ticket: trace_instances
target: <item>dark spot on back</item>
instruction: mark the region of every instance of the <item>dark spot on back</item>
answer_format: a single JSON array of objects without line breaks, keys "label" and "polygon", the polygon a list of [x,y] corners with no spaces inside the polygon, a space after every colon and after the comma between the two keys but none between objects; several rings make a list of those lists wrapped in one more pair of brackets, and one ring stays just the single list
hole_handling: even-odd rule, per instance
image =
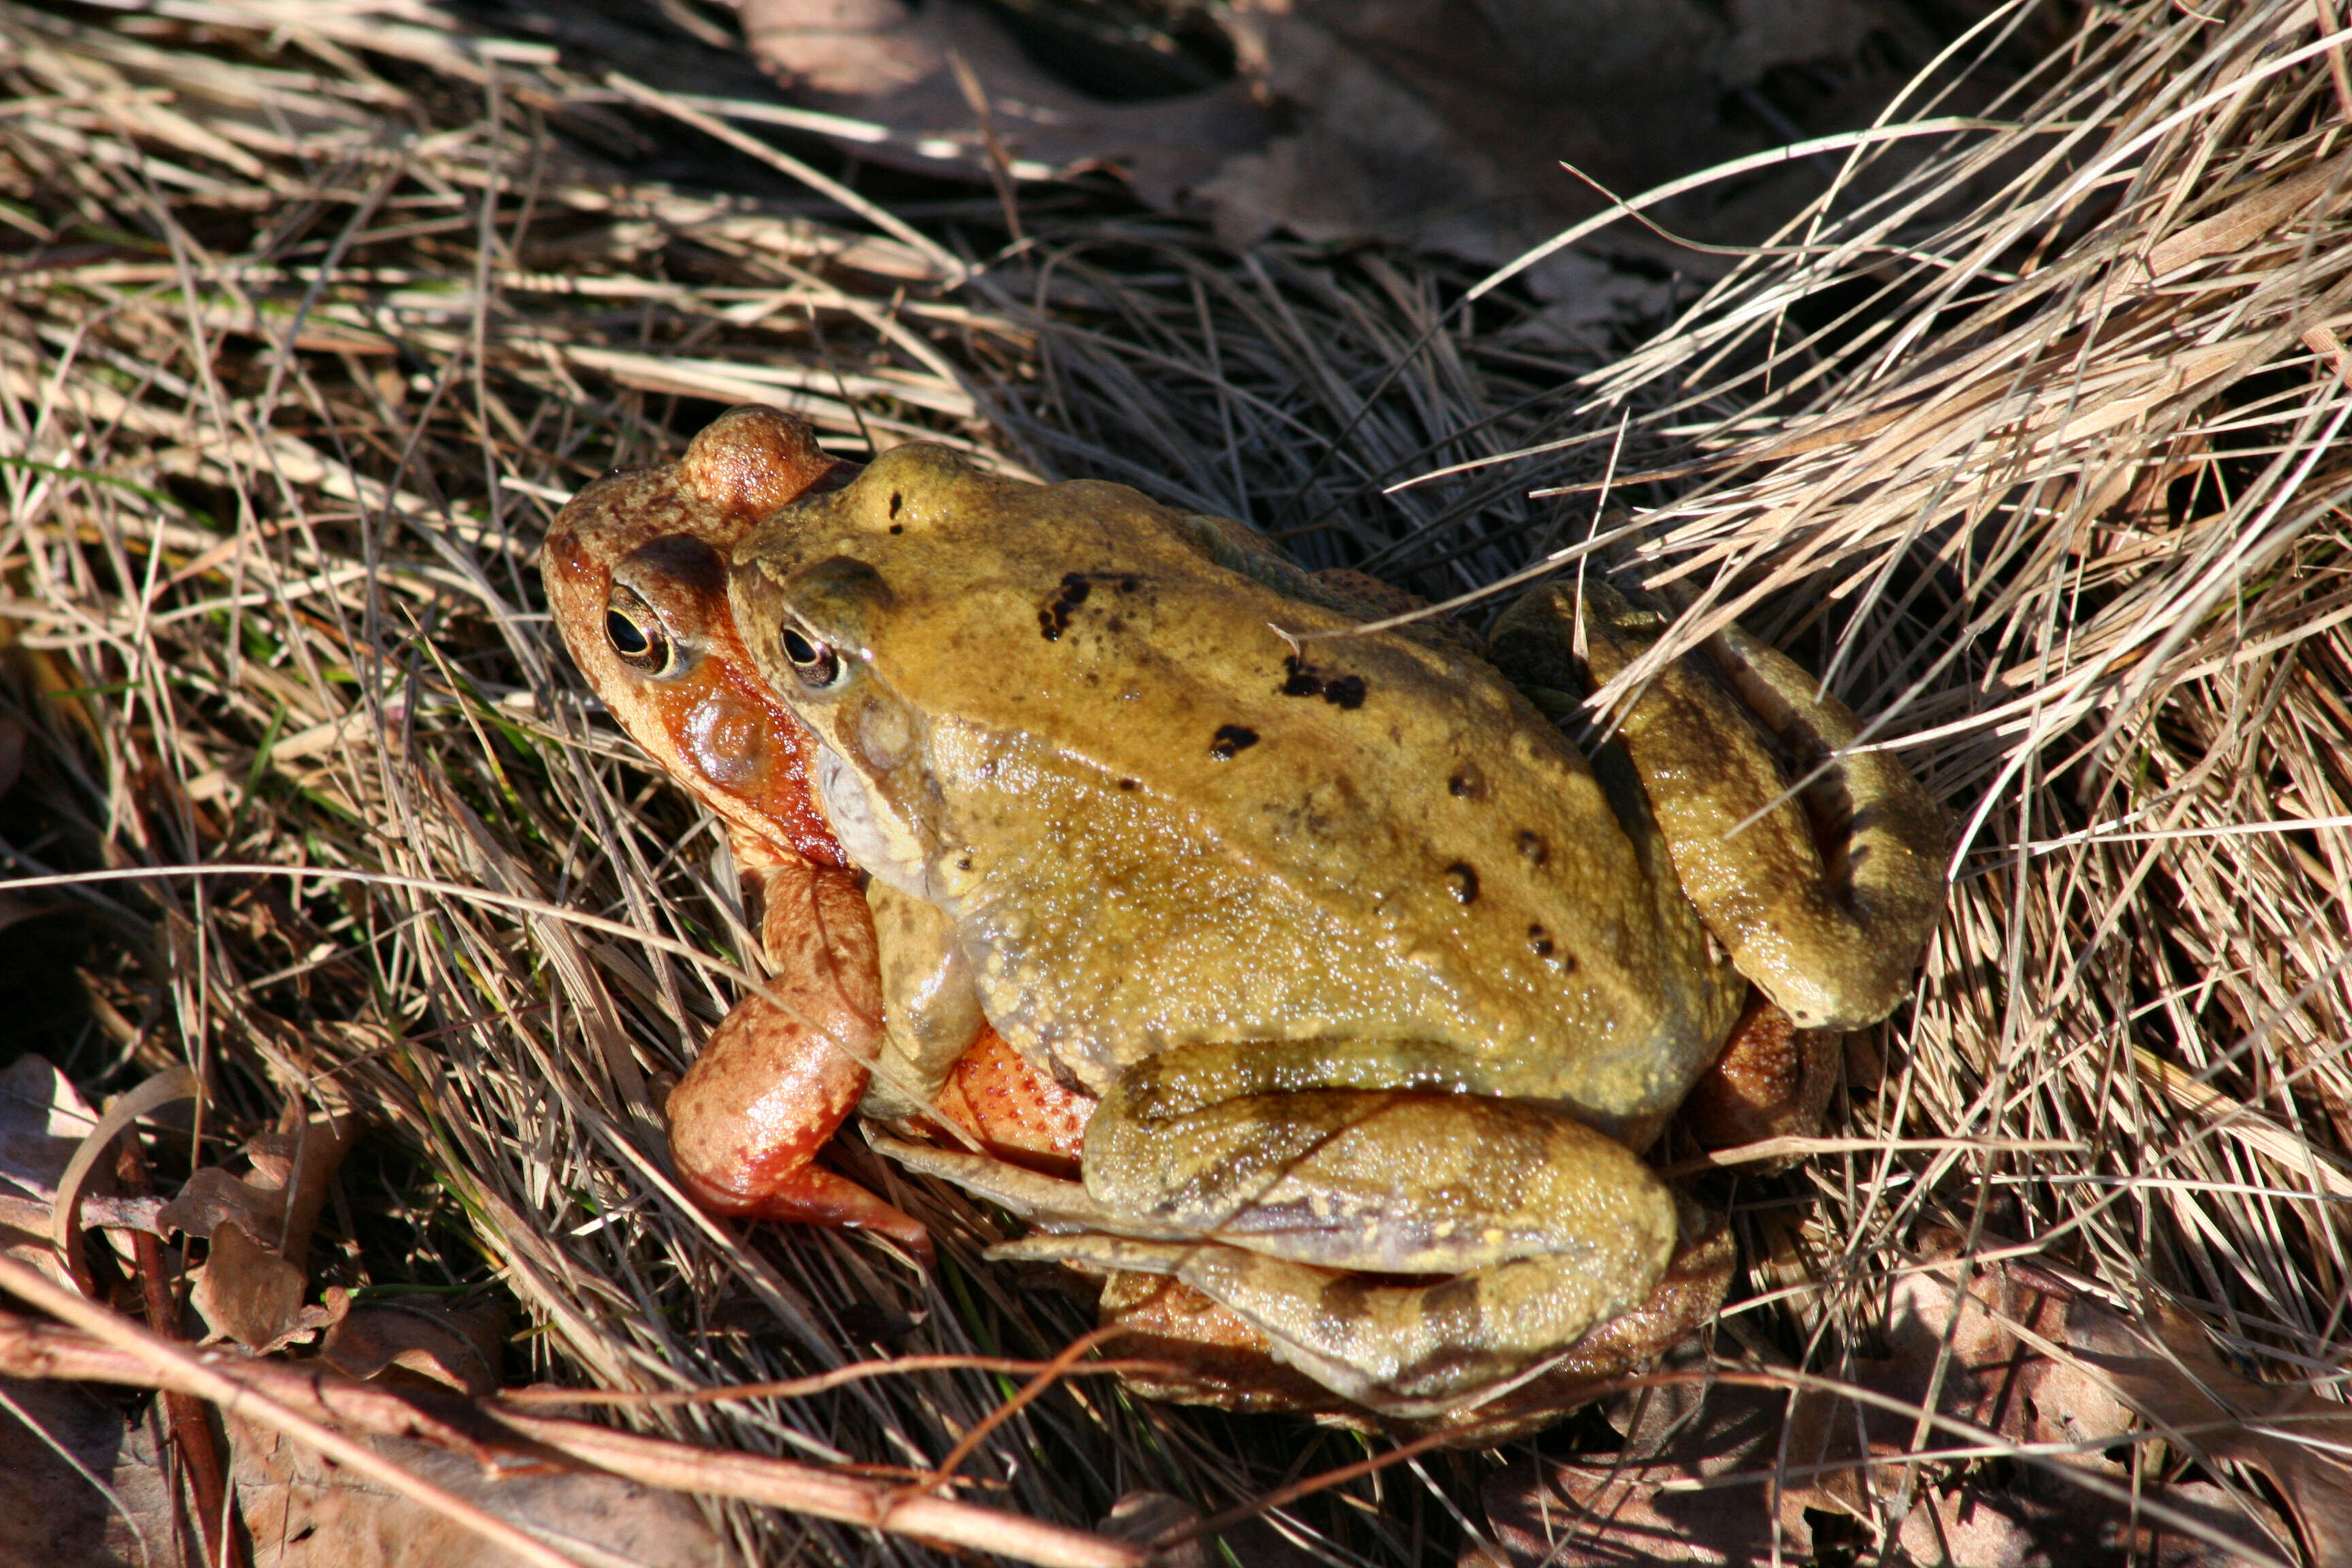
[{"label": "dark spot on back", "polygon": [[893,522],[887,531],[893,535],[904,534],[904,524]]},{"label": "dark spot on back", "polygon": [[1458,861],[1446,868],[1446,875],[1452,880],[1454,895],[1458,902],[1466,905],[1475,901],[1479,892],[1479,879],[1475,869],[1466,863]]},{"label": "dark spot on back", "polygon": [[1066,630],[1076,608],[1087,600],[1092,585],[1083,574],[1072,573],[1065,575],[1061,582],[1057,596],[1039,612],[1041,632],[1046,641],[1058,641],[1061,633]]},{"label": "dark spot on back", "polygon": [[903,498],[901,493],[894,491],[890,497],[887,506],[887,515],[895,520],[902,509]]},{"label": "dark spot on back", "polygon": [[1448,792],[1455,798],[1475,800],[1484,799],[1487,792],[1483,775],[1475,764],[1465,764],[1448,777]]},{"label": "dark spot on back", "polygon": [[1554,951],[1554,942],[1543,926],[1532,923],[1527,928],[1529,948],[1537,956],[1549,957]]},{"label": "dark spot on back", "polygon": [[1117,780],[1117,788],[1124,792],[1131,792],[1139,788],[1139,781],[1131,777],[1122,777]]},{"label": "dark spot on back", "polygon": [[1286,679],[1278,689],[1282,695],[1297,697],[1319,697],[1346,711],[1361,708],[1368,689],[1367,681],[1360,675],[1348,675],[1327,678],[1297,655],[1285,658]]},{"label": "dark spot on back", "polygon": [[1120,579],[1118,584],[1118,591],[1122,594],[1130,594],[1136,592],[1139,585],[1138,578],[1128,576]]},{"label": "dark spot on back", "polygon": [[1256,743],[1259,738],[1255,731],[1242,725],[1228,724],[1219,727],[1209,749],[1212,758],[1222,761],[1230,760],[1240,752]]},{"label": "dark spot on back", "polygon": [[1522,829],[1517,832],[1516,842],[1521,855],[1535,866],[1543,866],[1548,862],[1549,855],[1548,847],[1541,837],[1530,830]]}]

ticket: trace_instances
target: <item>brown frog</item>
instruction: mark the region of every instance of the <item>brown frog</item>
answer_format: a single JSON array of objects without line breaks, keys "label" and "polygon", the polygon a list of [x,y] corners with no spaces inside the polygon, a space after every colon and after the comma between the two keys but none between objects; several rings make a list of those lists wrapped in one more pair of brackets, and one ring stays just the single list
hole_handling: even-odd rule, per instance
[{"label": "brown frog", "polygon": [[[857,469],[824,454],[805,424],[760,408],[723,416],[677,464],[618,471],[585,488],[551,529],[541,561],[553,617],[578,665],[622,727],[719,817],[772,971],[767,996],[747,996],[717,1028],[667,1103],[673,1156],[683,1184],[705,1206],[724,1215],[873,1228],[927,1256],[929,1243],[918,1222],[812,1159],[865,1093],[885,1014],[875,937],[858,871],[848,866],[807,784],[815,741],[766,687],[737,637],[725,593],[728,552],[757,521],[796,496],[846,482]],[[992,1152],[1010,1158],[1074,1156],[1087,1103],[1032,1072],[991,1034],[971,1047],[940,1094],[941,1113]]]},{"label": "brown frog", "polygon": [[[1001,1255],[1181,1280],[1265,1341],[1275,1359],[1354,1405],[1402,1421],[1448,1420],[1542,1373],[1584,1335],[1653,1300],[1685,1229],[1673,1194],[1637,1157],[1725,1045],[1749,980],[1808,1029],[1854,1028],[1892,1010],[1940,907],[1943,824],[1918,784],[1882,752],[1836,757],[1858,727],[1791,662],[1736,633],[1667,668],[1591,763],[1493,664],[1397,634],[1346,635],[1359,606],[1291,566],[1243,524],[1174,511],[1115,484],[1030,485],[983,475],[945,449],[913,445],[779,507],[733,549],[732,617],[768,686],[814,734],[817,802],[846,858],[869,875],[885,1016],[868,1113],[918,1115],[986,1023],[1035,1071],[1096,1099],[1075,1182],[979,1153],[886,1140],[894,1157],[1005,1205],[1034,1226]],[[1644,649],[1663,618],[1600,585],[1531,594],[1496,628],[1495,658],[1522,684],[1561,702]],[[1782,753],[1824,769],[1804,792],[1783,801]]]}]

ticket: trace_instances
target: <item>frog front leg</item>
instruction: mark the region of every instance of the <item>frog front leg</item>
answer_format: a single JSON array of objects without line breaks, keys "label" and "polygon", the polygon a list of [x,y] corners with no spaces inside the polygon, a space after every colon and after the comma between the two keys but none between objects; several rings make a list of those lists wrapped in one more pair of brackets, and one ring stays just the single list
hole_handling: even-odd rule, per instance
[{"label": "frog front leg", "polygon": [[874,938],[881,955],[883,1042],[858,1112],[869,1119],[903,1124],[950,1123],[994,1157],[1074,1170],[1094,1099],[1040,1072],[989,1026],[956,926],[938,906],[877,879],[866,884],[866,904],[874,913]]},{"label": "frog front leg", "polygon": [[[1738,970],[1805,1029],[1853,1029],[1882,1019],[1899,1004],[1943,902],[1948,837],[1942,814],[1912,775],[1885,752],[1847,752],[1861,734],[1856,718],[1791,660],[1732,626],[1706,648],[1667,665],[1623,717],[1618,736],[1643,784],[1683,889]],[[1580,670],[1571,647],[1580,616],[1576,591],[1558,583],[1527,595],[1498,622],[1491,647],[1495,662],[1524,688],[1579,692],[1599,687],[1647,650],[1666,627],[1664,614],[1591,580],[1581,599],[1587,667]],[[1775,752],[1814,778],[1792,795]]]},{"label": "frog front leg", "polygon": [[772,970],[766,995],[749,995],[720,1023],[667,1100],[671,1151],[682,1184],[706,1209],[730,1215],[866,1228],[891,1237],[927,1259],[931,1247],[922,1225],[852,1182],[811,1163],[816,1151],[831,1138],[867,1089],[868,1067],[881,1038],[881,997],[872,923],[854,871],[793,861],[760,870],[762,939]]},{"label": "frog front leg", "polygon": [[876,1074],[860,1108],[863,1114],[887,1121],[930,1114],[955,1063],[977,1042],[987,1026],[970,966],[949,917],[935,905],[874,879],[865,888],[878,955],[885,1031]]}]

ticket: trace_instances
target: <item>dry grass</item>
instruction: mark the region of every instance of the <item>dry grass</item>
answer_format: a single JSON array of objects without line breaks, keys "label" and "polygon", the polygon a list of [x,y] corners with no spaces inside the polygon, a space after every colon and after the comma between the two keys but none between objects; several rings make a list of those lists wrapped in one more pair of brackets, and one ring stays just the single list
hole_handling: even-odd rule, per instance
[{"label": "dry grass", "polygon": [[[1713,465],[1617,489],[1650,510],[1624,551],[1647,578],[1781,641],[1874,713],[1969,827],[1916,1006],[1878,1040],[1884,1080],[1850,1092],[1850,1133],[2079,1143],[2064,1160],[1973,1149],[1820,1156],[1786,1181],[1729,1186],[1751,1270],[1724,1342],[1832,1372],[1870,1349],[1873,1301],[1935,1223],[1990,1248],[2030,1237],[2101,1290],[2188,1304],[2270,1376],[2333,1378],[2347,1278],[2337,1207],[2352,1192],[2352,777],[2345,386],[2347,82],[2305,1],[2105,9],[2032,80],[1969,100],[1989,127],[1859,146],[1819,208],[1728,273],[1666,332],[1604,367],[1512,336],[1517,308],[1425,264],[1272,245],[1244,255],[1093,197],[1028,212],[1029,246],[958,286],[995,203],[933,204],[914,239],[860,224],[541,45],[461,40],[416,7],[209,2],[81,19],[0,5],[0,221],[21,235],[0,279],[0,473],[12,504],[0,562],[30,763],[1,821],[12,873],[271,865],[74,884],[40,931],[76,929],[97,1024],[37,1042],[103,1090],[186,1059],[214,1086],[208,1138],[251,1125],[287,1094],[345,1099],[389,1131],[351,1171],[327,1275],[344,1283],[503,1284],[538,1328],[520,1352],[547,1379],[656,1390],[782,1377],[878,1353],[1050,1354],[1087,1325],[1084,1304],[976,1259],[998,1224],[950,1192],[866,1170],[942,1241],[939,1292],[868,1241],[705,1221],[668,1184],[656,1107],[732,990],[698,955],[746,951],[715,838],[583,700],[541,615],[531,552],[560,500],[604,468],[667,456],[718,405],[753,398],[797,408],[850,457],[906,438],[947,439],[1012,472],[1102,475],[1265,525],[1311,564],[1364,564],[1438,597],[1478,586],[1587,535],[1600,471]],[[1141,1404],[1093,1379],[1019,1414],[964,1467],[979,1499],[1081,1526],[1139,1487],[1218,1509],[1368,1451],[1358,1438]],[[641,1429],[830,1461],[927,1468],[1012,1390],[1001,1376],[929,1370],[798,1398],[625,1411]],[[1278,1527],[1334,1564],[1445,1562],[1476,1510],[1477,1458],[1436,1455],[1281,1510]],[[920,1548],[744,1509],[728,1521],[764,1561],[928,1562]],[[631,172],[653,148],[691,147],[706,179],[672,189]],[[1889,118],[1946,113],[1929,89]]]}]

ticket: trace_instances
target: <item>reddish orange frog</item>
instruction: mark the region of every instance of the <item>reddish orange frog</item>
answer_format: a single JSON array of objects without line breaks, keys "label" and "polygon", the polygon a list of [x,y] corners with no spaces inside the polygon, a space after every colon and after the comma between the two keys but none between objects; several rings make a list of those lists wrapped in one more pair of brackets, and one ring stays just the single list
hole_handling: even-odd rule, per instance
[{"label": "reddish orange frog", "polygon": [[[809,793],[814,740],[768,689],[741,645],[728,607],[728,552],[770,512],[802,495],[846,482],[858,469],[823,452],[805,424],[761,408],[725,415],[699,436],[678,464],[615,471],[583,489],[551,530],[541,560],[551,611],[575,661],[623,729],[720,818],[771,971],[770,997],[750,995],[721,1022],[668,1100],[672,1150],[681,1181],[697,1201],[722,1215],[871,1228],[928,1256],[929,1239],[917,1221],[812,1159],[866,1093],[886,1016],[873,925],[861,885]],[[987,1030],[950,1076],[935,1109],[994,1153],[1054,1169],[1073,1166],[1090,1101],[1041,1078]]]}]

